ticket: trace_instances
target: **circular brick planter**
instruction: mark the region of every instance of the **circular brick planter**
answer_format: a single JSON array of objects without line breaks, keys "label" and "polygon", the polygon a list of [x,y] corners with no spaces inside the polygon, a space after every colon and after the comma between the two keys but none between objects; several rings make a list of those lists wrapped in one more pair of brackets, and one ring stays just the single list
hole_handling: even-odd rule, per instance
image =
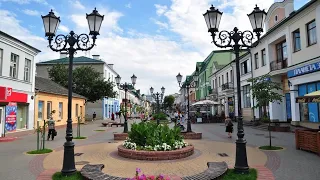
[{"label": "circular brick planter", "polygon": [[154,161],[161,160],[169,160],[180,159],[185,158],[192,155],[194,152],[194,146],[191,145],[183,148],[181,149],[169,151],[140,151],[128,149],[124,148],[121,144],[119,147],[118,145],[118,155],[125,158],[140,160]]},{"label": "circular brick planter", "polygon": [[181,132],[181,134],[184,138],[185,139],[202,139],[202,133],[198,132]]},{"label": "circular brick planter", "polygon": [[114,133],[114,140],[126,140],[127,137],[128,139],[128,133]]}]

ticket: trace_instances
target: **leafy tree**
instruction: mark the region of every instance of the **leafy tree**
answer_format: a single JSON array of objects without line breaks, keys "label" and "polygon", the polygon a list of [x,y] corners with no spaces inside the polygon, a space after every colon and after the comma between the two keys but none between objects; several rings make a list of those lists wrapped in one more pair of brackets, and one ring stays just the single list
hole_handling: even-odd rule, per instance
[{"label": "leafy tree", "polygon": [[[113,90],[114,84],[108,80],[107,81],[102,77],[100,73],[90,66],[81,66],[73,69],[73,92],[81,95],[86,97],[88,102],[94,102],[101,99],[105,97],[113,97],[117,94]],[[55,64],[49,71],[49,78],[53,81],[67,88],[68,88],[68,70],[65,65],[61,64]]]},{"label": "leafy tree", "polygon": [[67,87],[68,85],[68,67],[63,64],[56,64],[50,69],[48,69],[49,78],[53,81],[61,85],[62,86]]},{"label": "leafy tree", "polygon": [[271,76],[269,74],[265,74],[265,75],[259,77],[248,79],[250,80],[247,81],[252,83],[252,87],[251,88],[253,97],[255,97],[257,102],[254,108],[258,107],[262,107],[264,111],[263,119],[267,119],[269,123],[269,128],[268,126],[269,134],[269,147],[271,148],[272,145],[271,140],[270,118],[267,114],[266,109],[267,105],[268,107],[269,102],[278,102],[276,101],[282,102],[282,97],[284,96],[276,91],[282,90],[281,89],[281,84],[277,82],[275,82],[271,80]]},{"label": "leafy tree", "polygon": [[165,96],[164,99],[163,104],[165,109],[167,109],[172,110],[175,99],[174,96],[170,95],[169,96]]},{"label": "leafy tree", "polygon": [[276,101],[282,102],[282,97],[284,96],[276,91],[282,90],[281,89],[281,84],[277,82],[271,81],[271,77],[268,73],[264,75],[259,77],[248,79],[250,80],[247,81],[252,83],[252,87],[251,88],[252,94],[256,99],[256,104],[254,108],[258,108],[262,107],[264,111],[264,117],[268,117],[267,113],[266,112],[266,107],[268,106],[269,102],[278,102]]}]

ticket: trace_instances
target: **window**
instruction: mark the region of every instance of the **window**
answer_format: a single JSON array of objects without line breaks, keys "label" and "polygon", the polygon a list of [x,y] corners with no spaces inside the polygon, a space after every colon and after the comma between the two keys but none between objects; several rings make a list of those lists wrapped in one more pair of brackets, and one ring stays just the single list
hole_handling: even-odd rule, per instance
[{"label": "window", "polygon": [[233,72],[234,71],[230,70],[230,77],[232,83],[233,81]]},{"label": "window", "polygon": [[11,53],[10,69],[10,77],[15,78],[17,78],[18,66],[19,60],[19,56],[15,54]]},{"label": "window", "polygon": [[63,119],[63,103],[61,102],[59,102],[59,119]]},{"label": "window", "polygon": [[251,67],[249,63],[249,60],[247,60],[241,63],[241,75],[247,74],[247,73],[251,72]]},{"label": "window", "polygon": [[312,21],[311,22],[307,24],[307,28],[308,44],[309,46],[317,43],[316,25],[316,21],[314,20]]},{"label": "window", "polygon": [[259,67],[258,58],[258,53],[254,54],[255,68],[256,69],[260,68]]},{"label": "window", "polygon": [[246,85],[244,86],[243,87],[243,107],[246,108],[250,108],[251,106],[251,102],[250,89],[250,85]]},{"label": "window", "polygon": [[52,102],[50,101],[48,101],[47,104],[47,119],[50,119],[51,117],[52,106]]},{"label": "window", "polygon": [[278,62],[284,61],[287,60],[287,46],[286,41],[284,41],[276,45],[277,61]]},{"label": "window", "polygon": [[266,51],[264,48],[261,52],[261,60],[262,66],[265,66],[266,64]]},{"label": "window", "polygon": [[76,103],[76,108],[75,113],[76,111],[76,117],[80,116],[79,115],[79,111],[78,113],[79,107],[78,103],[77,105]]},{"label": "window", "polygon": [[214,81],[213,79],[212,84],[213,89],[215,89],[215,79]]},{"label": "window", "polygon": [[222,75],[222,84],[224,84],[224,75]]},{"label": "window", "polygon": [[294,52],[301,50],[300,34],[300,33],[299,29],[297,30],[292,33],[293,41],[293,48]]},{"label": "window", "polygon": [[221,80],[219,76],[219,88],[221,85]]},{"label": "window", "polygon": [[226,74],[226,81],[228,84],[229,80],[228,71]]},{"label": "window", "polygon": [[276,23],[278,21],[278,17],[279,16],[275,15],[275,19],[274,19]]},{"label": "window", "polygon": [[24,81],[30,82],[30,78],[31,68],[31,60],[27,59],[25,59],[24,75]]},{"label": "window", "polygon": [[38,101],[38,120],[43,120],[44,116],[43,114],[44,112],[44,102],[42,101]]}]

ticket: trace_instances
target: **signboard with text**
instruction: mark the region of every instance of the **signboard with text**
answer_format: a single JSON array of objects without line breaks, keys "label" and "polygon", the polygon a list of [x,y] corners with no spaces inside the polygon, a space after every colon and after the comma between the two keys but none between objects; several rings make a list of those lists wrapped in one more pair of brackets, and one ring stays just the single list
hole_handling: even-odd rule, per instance
[{"label": "signboard with text", "polygon": [[6,107],[6,113],[5,124],[5,128],[7,132],[14,131],[16,130],[17,122],[17,103],[10,102]]},{"label": "signboard with text", "polygon": [[289,71],[288,71],[287,75],[289,79],[290,78],[306,74],[318,71],[320,70],[320,62],[316,62],[318,63],[315,63],[303,66]]}]

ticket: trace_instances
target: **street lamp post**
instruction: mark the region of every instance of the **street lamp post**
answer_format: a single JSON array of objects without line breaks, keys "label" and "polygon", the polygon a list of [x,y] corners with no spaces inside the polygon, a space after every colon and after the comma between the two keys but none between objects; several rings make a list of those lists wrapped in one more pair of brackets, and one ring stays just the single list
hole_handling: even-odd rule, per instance
[{"label": "street lamp post", "polygon": [[[213,39],[213,43],[218,47],[223,48],[229,47],[233,48],[236,58],[235,60],[236,64],[237,92],[238,104],[238,115],[237,120],[238,124],[238,128],[236,144],[236,149],[235,172],[240,173],[248,173],[249,169],[247,161],[246,144],[246,140],[244,139],[243,118],[242,116],[241,99],[240,74],[239,55],[241,48],[251,48],[257,45],[260,39],[261,34],[263,31],[263,27],[266,15],[266,13],[264,10],[260,10],[257,4],[252,13],[248,14],[249,19],[253,28],[253,32],[247,30],[243,31],[239,31],[236,26],[231,32],[224,30],[220,31],[218,30],[221,18],[223,13],[211,6],[209,10],[203,15],[205,19],[208,28],[208,32],[210,32]],[[258,40],[256,44],[253,44],[254,34],[255,33]],[[217,41],[220,40],[220,42]]]},{"label": "street lamp post", "polygon": [[126,82],[122,84],[120,83],[121,79],[121,78],[118,74],[115,78],[116,83],[119,90],[124,90],[125,92],[125,109],[124,116],[125,120],[124,125],[124,131],[122,132],[127,133],[128,133],[128,129],[127,114],[127,91],[133,89],[134,89],[134,84],[135,86],[137,77],[133,74],[132,78],[131,76],[131,81],[132,83],[131,84]]},{"label": "street lamp post", "polygon": [[197,87],[198,77],[198,71],[196,68],[195,74],[191,77],[189,77],[194,79],[194,83],[191,84],[191,79],[186,79],[185,83],[181,85],[182,77],[182,76],[179,72],[176,78],[179,84],[179,87],[184,89],[185,87],[187,91],[187,113],[188,117],[187,122],[187,132],[192,132],[190,116],[190,108],[189,93],[189,89],[191,88],[195,88]]},{"label": "street lamp post", "polygon": [[[160,101],[162,101],[165,91],[165,89],[163,86],[161,89],[161,93],[158,92],[154,93],[154,88],[152,87],[150,88],[150,92],[152,96],[152,97],[156,99],[157,107],[157,114],[161,113],[160,112]],[[159,126],[160,122],[159,118],[157,118],[157,119],[157,123]]]},{"label": "street lamp post", "polygon": [[[95,46],[95,42],[101,26],[104,16],[99,14],[95,8],[92,13],[85,15],[88,22],[89,30],[89,34],[83,34],[77,35],[72,31],[67,35],[55,35],[60,22],[60,17],[55,16],[53,11],[51,10],[48,15],[42,17],[45,31],[45,35],[48,39],[50,49],[56,52],[69,52],[69,63],[68,86],[68,115],[66,131],[66,141],[64,144],[64,151],[63,166],[61,171],[63,175],[71,175],[76,172],[74,154],[74,144],[72,141],[73,137],[72,124],[72,80],[73,60],[75,52],[79,50],[84,51],[90,50]],[[92,42],[90,42],[90,35],[92,39]]]}]

